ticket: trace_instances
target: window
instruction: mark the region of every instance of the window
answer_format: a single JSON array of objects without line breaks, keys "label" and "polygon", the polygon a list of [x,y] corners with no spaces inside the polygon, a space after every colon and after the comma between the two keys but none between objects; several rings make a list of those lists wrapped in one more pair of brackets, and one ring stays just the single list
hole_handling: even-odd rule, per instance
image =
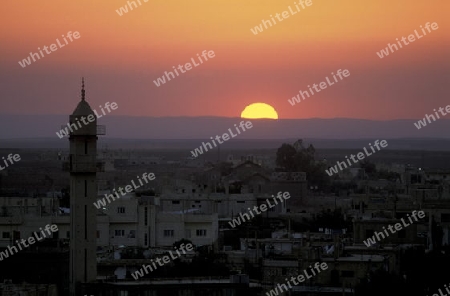
[{"label": "window", "polygon": [[10,237],[10,232],[3,232],[2,234],[2,238],[5,239],[9,239]]},{"label": "window", "polygon": [[15,231],[14,229],[12,236],[13,236],[13,240],[19,240],[20,238],[20,231]]},{"label": "window", "polygon": [[136,237],[135,230],[130,230],[129,234],[128,234],[127,238],[135,238]]},{"label": "window", "polygon": [[354,271],[346,270],[342,270],[342,277],[351,278],[355,277],[354,276]]},{"label": "window", "polygon": [[366,232],[366,236],[365,234],[366,238],[371,237],[374,235],[374,230],[370,229],[367,229]]},{"label": "window", "polygon": [[180,201],[178,200],[172,200],[172,204],[180,204]]},{"label": "window", "polygon": [[101,231],[97,230],[96,235],[97,239],[101,238],[100,237],[100,232]]},{"label": "window", "polygon": [[66,237],[69,238],[70,238],[70,231],[67,231],[66,233]]},{"label": "window", "polygon": [[120,214],[124,214],[125,212],[125,207],[118,207],[117,209],[117,213]]},{"label": "window", "polygon": [[196,231],[196,235],[199,236],[206,236],[206,229],[197,229]]},{"label": "window", "polygon": [[164,230],[164,237],[173,237],[174,235],[174,230]]},{"label": "window", "polygon": [[87,234],[88,230],[87,232],[88,227],[87,224],[88,226],[87,219],[87,205],[85,205],[84,208],[84,226],[85,240],[87,240]]},{"label": "window", "polygon": [[117,237],[121,236],[125,236],[125,231],[123,230],[115,230],[115,236]]},{"label": "window", "polygon": [[237,203],[245,203],[245,201],[237,201]]},{"label": "window", "polygon": [[144,243],[147,247],[148,243],[148,235],[149,234],[145,233],[144,238]]},{"label": "window", "polygon": [[412,174],[411,177],[411,184],[414,184],[421,183],[421,176],[416,174]]},{"label": "window", "polygon": [[198,200],[196,200],[195,203],[200,203],[200,201]]},{"label": "window", "polygon": [[148,224],[148,207],[145,207],[144,210],[144,225],[147,226]]},{"label": "window", "polygon": [[450,214],[448,213],[441,213],[441,222],[446,222],[446,223],[450,222]]}]

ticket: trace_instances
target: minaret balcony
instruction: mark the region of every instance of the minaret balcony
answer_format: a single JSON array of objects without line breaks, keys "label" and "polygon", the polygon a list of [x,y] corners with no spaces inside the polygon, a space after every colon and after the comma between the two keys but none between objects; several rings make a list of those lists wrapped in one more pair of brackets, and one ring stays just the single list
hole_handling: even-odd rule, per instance
[{"label": "minaret balcony", "polygon": [[[61,125],[61,133],[62,137],[68,137],[71,135],[82,135],[81,133],[86,130],[81,128],[75,129],[76,128],[72,128],[72,132],[68,127],[68,125]],[[96,128],[96,135],[106,135],[106,126],[104,125],[97,125]],[[75,132],[80,131],[77,133]]]},{"label": "minaret balcony", "polygon": [[67,171],[75,173],[82,173],[84,172],[89,173],[104,172],[105,168],[104,162],[96,160],[96,156],[88,155],[70,155],[69,161],[63,163],[63,171]]}]

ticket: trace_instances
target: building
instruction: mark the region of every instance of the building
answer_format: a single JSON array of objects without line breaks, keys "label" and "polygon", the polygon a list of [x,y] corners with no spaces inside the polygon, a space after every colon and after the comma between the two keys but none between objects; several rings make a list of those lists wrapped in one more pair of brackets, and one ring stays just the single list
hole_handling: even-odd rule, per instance
[{"label": "building", "polygon": [[[72,114],[69,121],[71,131],[69,136],[70,146],[69,168],[70,174],[70,224],[71,228],[70,233],[70,291],[71,295],[80,295],[79,291],[81,287],[81,283],[88,283],[96,280],[97,274],[96,245],[96,234],[97,230],[96,215],[96,209],[91,205],[97,196],[97,177],[96,175],[98,168],[96,160],[97,150],[97,118],[93,111],[85,99],[84,80],[82,81],[81,100]],[[81,124],[82,117],[89,118],[95,117],[93,121],[89,120],[89,124]]]}]

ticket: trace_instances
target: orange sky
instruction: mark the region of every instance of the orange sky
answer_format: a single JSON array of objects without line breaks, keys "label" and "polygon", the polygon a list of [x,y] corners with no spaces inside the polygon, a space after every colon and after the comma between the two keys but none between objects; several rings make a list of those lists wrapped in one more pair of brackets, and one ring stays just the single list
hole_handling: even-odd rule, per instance
[{"label": "orange sky", "polygon": [[[128,2],[119,0],[25,1],[4,1],[0,23],[1,113],[67,114],[72,111],[79,97],[80,77],[85,75],[88,101],[95,106],[112,100],[118,103],[117,115],[147,116],[239,116],[246,105],[256,102],[268,103],[278,111],[280,118],[342,117],[376,119],[418,118],[438,107],[447,105],[450,92],[447,87],[449,76],[450,60],[448,56],[450,41],[448,12],[450,8],[450,1],[381,0],[373,1],[349,0],[312,0],[312,5],[257,35],[251,33],[250,28],[260,24],[261,20],[294,6],[294,0],[210,0],[194,1],[150,0],[120,17],[115,11]],[[286,101],[310,84],[324,81],[325,77],[340,68],[350,70],[351,76],[294,107]],[[375,53],[397,38],[411,34],[427,22],[438,22],[439,29],[381,60]],[[215,58],[159,87],[152,82],[175,65],[184,64],[203,50],[214,50]],[[53,43],[57,38],[69,31],[78,31],[82,37],[24,68],[17,63],[39,47]]]}]

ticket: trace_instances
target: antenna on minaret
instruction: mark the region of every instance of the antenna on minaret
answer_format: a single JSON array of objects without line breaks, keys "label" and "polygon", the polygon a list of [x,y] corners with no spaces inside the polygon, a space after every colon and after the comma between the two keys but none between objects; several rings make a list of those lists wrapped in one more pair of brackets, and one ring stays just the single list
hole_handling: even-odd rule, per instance
[{"label": "antenna on minaret", "polygon": [[84,77],[82,77],[82,88],[81,93],[82,99],[81,97],[82,101],[85,101],[85,96],[84,81]]}]

